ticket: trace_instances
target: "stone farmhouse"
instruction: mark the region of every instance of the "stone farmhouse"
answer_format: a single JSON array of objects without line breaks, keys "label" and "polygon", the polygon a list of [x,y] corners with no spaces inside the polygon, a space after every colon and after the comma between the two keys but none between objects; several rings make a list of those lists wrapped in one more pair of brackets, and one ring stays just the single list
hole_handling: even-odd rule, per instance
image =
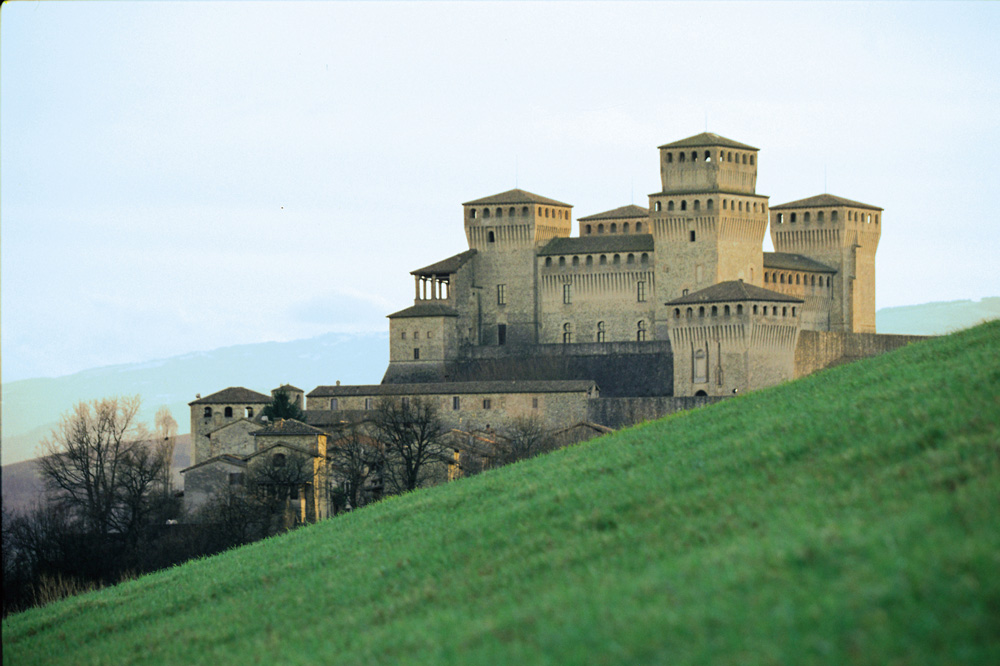
[{"label": "stone farmhouse", "polygon": [[[362,421],[381,399],[432,400],[449,426],[465,433],[500,426],[514,417],[534,415],[554,430],[581,424],[615,428],[786,381],[835,364],[885,352],[909,342],[913,337],[878,335],[875,330],[875,258],[883,222],[883,208],[825,193],[774,206],[756,190],[759,149],[715,134],[704,133],[659,146],[660,191],[650,194],[648,207],[630,205],[578,218],[575,237],[571,204],[517,189],[464,202],[462,220],[469,250],[413,271],[414,304],[390,315],[390,362],[380,385],[320,386],[308,392],[284,386],[305,409],[305,422],[284,435],[260,420],[259,413],[271,396],[233,387],[190,403],[194,466],[185,471],[185,494],[192,507],[254,456],[294,447],[322,461],[328,436],[339,424]],[[301,514],[321,517],[326,509],[316,479],[308,507]],[[763,252],[764,234],[769,231],[775,252]]]}]

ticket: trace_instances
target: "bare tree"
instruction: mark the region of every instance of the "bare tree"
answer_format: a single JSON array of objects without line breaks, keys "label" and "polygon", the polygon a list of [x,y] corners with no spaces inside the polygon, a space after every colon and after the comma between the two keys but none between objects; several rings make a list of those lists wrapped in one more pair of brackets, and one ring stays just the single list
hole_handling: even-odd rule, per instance
[{"label": "bare tree", "polygon": [[327,451],[328,459],[333,479],[344,493],[352,508],[359,508],[364,501],[364,491],[367,484],[380,474],[384,454],[379,442],[365,434],[358,425],[352,425],[339,437],[332,442]]},{"label": "bare tree", "polygon": [[39,463],[40,473],[55,502],[70,511],[92,534],[107,535],[113,532],[133,534],[146,514],[149,491],[167,463],[162,452],[153,444],[146,428],[136,418],[141,401],[139,396],[107,398],[80,403],[64,416],[49,438],[42,442],[42,456]]},{"label": "bare tree", "polygon": [[554,441],[540,418],[533,416],[513,418],[509,424],[500,431],[493,444],[494,458],[498,464],[503,465],[533,457],[554,448]]},{"label": "bare tree", "polygon": [[162,454],[168,463],[164,466],[160,481],[164,495],[168,495],[172,489],[171,467],[175,450],[178,425],[167,406],[160,406],[154,418],[156,440],[162,449]]},{"label": "bare tree", "polygon": [[414,399],[381,400],[376,407],[372,421],[376,438],[382,446],[384,455],[384,473],[396,492],[403,492],[415,489],[428,479],[431,469],[431,462],[450,463],[449,452],[443,444],[445,429],[433,404],[419,398]]}]

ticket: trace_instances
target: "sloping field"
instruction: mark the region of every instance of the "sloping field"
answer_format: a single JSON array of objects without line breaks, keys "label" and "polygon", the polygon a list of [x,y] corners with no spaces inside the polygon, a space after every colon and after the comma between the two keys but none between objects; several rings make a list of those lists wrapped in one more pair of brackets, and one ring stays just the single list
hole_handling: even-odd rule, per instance
[{"label": "sloping field", "polygon": [[1000,656],[1000,323],[993,323],[630,430],[479,477],[393,499],[348,516],[109,589],[10,617],[3,625],[4,664],[158,663],[373,664],[398,663],[569,664],[998,664]]}]

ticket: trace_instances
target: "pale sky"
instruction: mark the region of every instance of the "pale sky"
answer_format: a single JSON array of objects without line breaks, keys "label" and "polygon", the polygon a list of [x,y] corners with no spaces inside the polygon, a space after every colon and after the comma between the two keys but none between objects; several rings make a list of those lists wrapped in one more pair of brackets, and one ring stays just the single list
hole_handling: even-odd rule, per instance
[{"label": "pale sky", "polygon": [[61,375],[96,366],[138,361],[235,344],[309,337],[330,331],[386,331],[386,314],[412,304],[412,270],[465,250],[461,202],[518,187],[574,205],[574,219],[634,202],[643,206],[659,187],[656,146],[708,130],[760,148],[758,189],[774,205],[826,192],[886,208],[877,263],[877,307],[999,296],[997,205],[1000,90],[1000,6],[996,3],[608,3],[84,2],[14,1],[0,9],[0,249],[3,381]]}]

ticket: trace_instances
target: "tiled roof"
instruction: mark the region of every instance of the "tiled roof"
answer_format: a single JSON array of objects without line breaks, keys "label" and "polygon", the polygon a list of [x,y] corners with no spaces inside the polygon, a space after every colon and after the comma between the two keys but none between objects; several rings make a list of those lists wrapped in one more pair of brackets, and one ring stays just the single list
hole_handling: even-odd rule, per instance
[{"label": "tiled roof", "polygon": [[397,312],[387,315],[387,318],[405,318],[428,317],[442,316],[455,317],[459,316],[457,310],[449,306],[440,303],[430,302],[420,303]]},{"label": "tiled roof", "polygon": [[648,217],[649,213],[648,208],[635,205],[628,205],[604,212],[584,217],[578,218],[578,221],[598,221],[603,220],[626,219],[641,217]]},{"label": "tiled roof", "polygon": [[653,236],[649,234],[611,234],[576,237],[560,237],[554,238],[537,252],[539,256],[582,254],[605,252],[614,252],[643,251],[650,252],[654,250]]},{"label": "tiled roof", "polygon": [[207,465],[217,463],[223,463],[240,466],[246,466],[245,460],[236,456],[228,454],[223,454],[208,459],[194,465],[188,467],[180,471],[181,475],[196,468]]},{"label": "tiled roof", "polygon": [[766,268],[775,268],[816,272],[833,273],[837,273],[837,270],[833,268],[804,256],[797,254],[777,252],[763,252],[763,266]]},{"label": "tiled roof", "polygon": [[271,396],[263,394],[241,387],[230,387],[223,390],[192,402],[188,405],[203,404],[227,404],[246,403],[251,404],[270,403],[272,399]]},{"label": "tiled roof", "polygon": [[802,299],[745,283],[741,280],[723,282],[668,302],[667,305],[683,305],[719,302],[752,301],[803,302]]},{"label": "tiled roof", "polygon": [[839,207],[854,207],[882,211],[883,209],[879,207],[855,201],[829,194],[821,194],[814,196],[784,204],[774,205],[770,206],[772,210],[798,208]]},{"label": "tiled roof", "polygon": [[584,392],[596,387],[595,382],[588,380],[552,380],[550,381],[492,381],[470,382],[441,382],[338,386],[320,386],[309,393],[307,397],[380,396],[431,394],[455,394],[547,393]]},{"label": "tiled roof", "polygon": [[412,271],[410,275],[442,275],[455,273],[477,253],[477,249],[470,249],[428,266]]},{"label": "tiled roof", "polygon": [[294,419],[280,419],[259,430],[251,433],[254,437],[304,435],[315,435],[326,434],[323,430],[306,424]]},{"label": "tiled roof", "polygon": [[464,203],[463,205],[467,205],[520,204],[527,203],[569,207],[573,207],[571,205],[519,189],[513,189],[508,191]]},{"label": "tiled roof", "polygon": [[294,386],[289,384],[284,384],[275,389],[277,391],[303,392],[303,389]]},{"label": "tiled roof", "polygon": [[677,141],[659,146],[659,148],[676,148],[702,146],[721,146],[758,151],[759,149],[721,136],[713,133],[706,132]]}]

